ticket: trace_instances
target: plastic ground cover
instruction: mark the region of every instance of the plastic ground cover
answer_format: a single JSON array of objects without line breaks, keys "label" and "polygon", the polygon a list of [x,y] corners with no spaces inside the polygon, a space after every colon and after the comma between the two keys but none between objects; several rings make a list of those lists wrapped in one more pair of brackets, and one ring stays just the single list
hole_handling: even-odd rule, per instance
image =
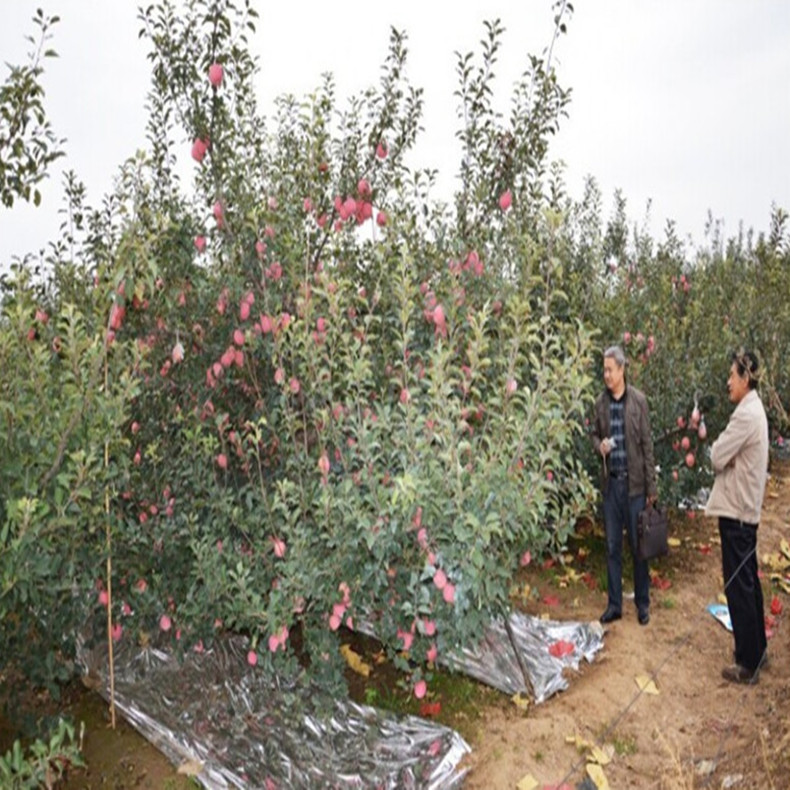
[{"label": "plastic ground cover", "polygon": [[[596,654],[603,646],[603,627],[597,622],[581,622],[549,620],[518,612],[511,612],[508,618],[514,641],[509,638],[504,620],[492,621],[479,642],[439,658],[439,664],[453,671],[462,673],[508,694],[534,692],[534,702],[540,704],[554,694],[567,688],[566,669],[578,670],[582,659],[592,663]],[[376,636],[375,624],[364,622],[356,625],[357,629],[370,636]],[[525,666],[532,689],[527,689],[516,648]]]},{"label": "plastic ground cover", "polygon": [[[346,700],[332,699],[315,687],[292,685],[247,665],[248,644],[242,637],[218,640],[211,649],[179,659],[169,650],[122,643],[114,648],[115,700],[117,710],[176,766],[187,766],[204,788],[264,788],[268,790],[291,788],[420,788],[440,790],[462,787],[465,770],[461,760],[471,749],[456,731],[417,717],[402,717]],[[536,703],[569,686],[564,669],[577,670],[582,659],[591,661],[604,642],[601,624],[552,621],[512,612],[509,619],[514,642],[525,664]],[[478,644],[448,656],[443,665],[510,694],[527,691],[523,673],[503,620],[492,623]],[[109,699],[107,647],[105,643],[79,654],[84,671],[93,675],[101,695]]]},{"label": "plastic ground cover", "polygon": [[[458,765],[470,748],[456,731],[418,717],[400,717],[346,700],[330,699],[316,688],[287,685],[246,664],[248,645],[242,638],[221,640],[204,653],[192,653],[180,661],[172,652],[151,647],[118,646],[114,652],[116,709],[176,766],[187,768],[204,788],[264,788],[268,790],[298,788],[427,788],[434,790],[461,787],[465,770]],[[91,672],[101,696],[109,700],[106,644],[81,653],[83,669]]]}]

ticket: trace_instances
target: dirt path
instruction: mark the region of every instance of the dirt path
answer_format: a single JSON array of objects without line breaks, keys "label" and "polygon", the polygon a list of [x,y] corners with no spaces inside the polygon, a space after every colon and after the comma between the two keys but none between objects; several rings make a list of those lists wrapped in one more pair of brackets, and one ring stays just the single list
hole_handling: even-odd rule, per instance
[{"label": "dirt path", "polygon": [[[624,618],[608,627],[603,650],[594,664],[584,666],[565,692],[523,714],[514,709],[489,709],[472,745],[471,772],[464,787],[474,789],[515,788],[530,775],[539,787],[559,785],[563,780],[574,788],[585,776],[588,748],[567,741],[575,737],[600,746],[613,757],[602,769],[611,788],[733,788],[787,790],[790,783],[790,596],[778,594],[784,610],[776,619],[769,645],[770,664],[754,687],[734,686],[721,679],[720,668],[732,662],[733,636],[704,609],[723,591],[717,525],[714,520],[681,518],[673,524],[673,533],[683,544],[656,565],[661,574],[673,582],[667,590],[652,589],[651,623],[640,628],[631,607],[625,607]],[[790,540],[790,462],[773,465],[758,537],[761,571],[765,555],[778,552],[781,539]],[[570,592],[578,606],[573,619],[596,619],[605,606],[605,595],[599,592],[583,594],[577,589]],[[657,695],[639,694],[636,677],[656,673]],[[770,588],[766,573],[766,615],[776,588]],[[547,610],[538,606],[529,608],[534,614]],[[557,609],[547,613],[556,618]]]}]

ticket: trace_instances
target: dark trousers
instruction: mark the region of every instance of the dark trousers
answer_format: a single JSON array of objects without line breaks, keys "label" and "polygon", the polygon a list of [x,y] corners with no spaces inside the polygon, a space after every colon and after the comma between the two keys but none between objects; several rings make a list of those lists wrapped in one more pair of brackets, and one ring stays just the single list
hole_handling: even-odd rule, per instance
[{"label": "dark trousers", "polygon": [[748,525],[737,520],[720,517],[719,524],[722,552],[722,564],[726,595],[735,642],[735,660],[737,664],[753,672],[759,667],[767,646],[765,627],[763,595],[758,573],[758,566],[756,550],[757,538],[757,525]]},{"label": "dark trousers", "polygon": [[622,611],[623,531],[627,531],[629,547],[634,561],[634,581],[635,603],[639,611],[649,609],[649,577],[647,561],[639,561],[637,554],[637,521],[639,513],[645,508],[646,496],[629,497],[627,478],[618,479],[610,478],[603,498],[607,556],[608,605],[618,611]]}]

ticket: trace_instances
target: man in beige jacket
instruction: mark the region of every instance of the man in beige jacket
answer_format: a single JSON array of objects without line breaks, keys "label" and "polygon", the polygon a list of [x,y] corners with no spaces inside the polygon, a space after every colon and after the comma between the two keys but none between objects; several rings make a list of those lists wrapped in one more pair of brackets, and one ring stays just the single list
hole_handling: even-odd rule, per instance
[{"label": "man in beige jacket", "polygon": [[722,551],[722,563],[725,589],[735,642],[735,665],[724,668],[721,675],[728,681],[740,683],[755,683],[764,660],[766,648],[763,595],[759,578],[756,548],[757,532],[767,476],[769,443],[767,419],[764,408],[756,389],[759,379],[758,360],[752,352],[742,351],[734,354],[727,385],[730,399],[736,406],[725,429],[711,447],[711,458],[715,479],[706,509],[707,516],[718,516]]}]

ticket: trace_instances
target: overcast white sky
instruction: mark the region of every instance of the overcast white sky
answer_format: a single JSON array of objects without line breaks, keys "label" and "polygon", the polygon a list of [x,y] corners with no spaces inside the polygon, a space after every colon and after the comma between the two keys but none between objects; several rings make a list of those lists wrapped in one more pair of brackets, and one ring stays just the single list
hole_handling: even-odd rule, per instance
[{"label": "overcast white sky", "polygon": [[[622,188],[632,219],[641,221],[650,198],[653,234],[660,234],[668,217],[676,220],[681,235],[701,242],[708,209],[725,223],[725,232],[736,233],[739,223],[767,230],[772,201],[790,211],[790,1],[768,0],[575,0],[569,31],[555,47],[555,62],[562,85],[573,87],[572,103],[551,155],[567,163],[566,179],[571,196],[580,197],[585,175],[594,174],[602,188],[606,216],[611,212],[613,189]],[[410,81],[425,89],[425,133],[418,149],[418,163],[438,167],[448,190],[457,169],[455,52],[475,49],[483,34],[482,20],[500,18],[506,29],[497,73],[501,106],[507,112],[512,86],[526,66],[528,53],[541,53],[551,40],[553,14],[550,0],[473,0],[451,4],[418,0],[346,6],[308,0],[275,3],[258,0],[261,17],[252,48],[260,60],[259,84],[262,107],[268,112],[271,98],[286,91],[301,96],[316,87],[323,71],[335,72],[341,97],[377,82],[392,25],[408,31]],[[22,63],[36,7],[61,16],[52,44],[61,58],[47,63],[46,104],[56,134],[67,138],[66,157],[43,185],[44,201],[38,210],[23,204],[10,211],[0,207],[0,267],[4,269],[13,256],[40,249],[58,233],[62,167],[74,169],[88,187],[90,204],[99,205],[123,160],[144,145],[144,100],[149,78],[145,42],[138,40],[137,3],[126,0],[18,0],[3,3],[0,33],[0,61]]]}]

